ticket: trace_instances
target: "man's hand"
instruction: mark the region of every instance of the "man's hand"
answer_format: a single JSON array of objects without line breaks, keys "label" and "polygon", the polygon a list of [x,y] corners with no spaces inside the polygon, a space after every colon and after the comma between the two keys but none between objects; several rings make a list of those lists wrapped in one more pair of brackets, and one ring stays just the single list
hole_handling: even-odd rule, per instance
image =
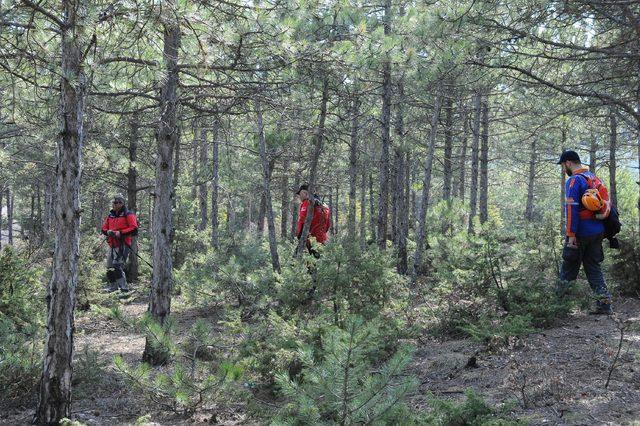
[{"label": "man's hand", "polygon": [[573,237],[567,237],[566,243],[566,247],[578,249],[577,241],[575,236],[571,236]]}]

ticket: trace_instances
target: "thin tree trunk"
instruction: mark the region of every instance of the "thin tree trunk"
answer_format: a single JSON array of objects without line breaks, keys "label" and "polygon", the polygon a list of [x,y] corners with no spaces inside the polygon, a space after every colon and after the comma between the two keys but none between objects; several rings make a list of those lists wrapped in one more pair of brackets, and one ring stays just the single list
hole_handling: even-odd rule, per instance
[{"label": "thin tree trunk", "polygon": [[13,245],[13,222],[14,200],[14,192],[7,188],[7,217],[8,231],[7,235],[9,240],[7,240],[9,245]]},{"label": "thin tree trunk", "polygon": [[53,216],[53,194],[54,190],[53,185],[53,180],[47,177],[45,180],[44,197],[44,204],[43,231],[44,235],[48,235],[51,231]]},{"label": "thin tree trunk", "polygon": [[266,200],[265,195],[262,191],[264,190],[261,189],[260,201],[258,214],[257,219],[257,236],[262,237],[264,233],[264,228],[266,213]]},{"label": "thin tree trunk", "polygon": [[[296,202],[292,200],[290,203],[290,208],[292,220],[291,224],[290,233],[292,242],[297,236],[296,231],[297,233],[297,228],[298,214],[299,210]],[[295,175],[295,183],[297,188],[300,184],[301,178],[301,173],[300,169],[297,169]]]},{"label": "thin tree trunk", "polygon": [[453,150],[452,141],[453,138],[452,133],[453,131],[452,126],[453,102],[452,98],[449,94],[445,100],[444,108],[445,116],[444,141],[445,141],[444,152],[444,158],[443,171],[444,175],[443,192],[443,199],[448,201],[451,199],[452,185],[452,148]]},{"label": "thin tree trunk", "polygon": [[428,149],[425,162],[424,176],[420,211],[418,219],[419,225],[416,246],[416,250],[414,256],[414,264],[412,270],[412,277],[415,279],[422,266],[422,261],[426,238],[426,219],[429,200],[432,172],[432,168],[436,142],[437,130],[442,100],[442,94],[438,92],[435,99],[434,111],[432,116],[430,133],[429,134]]},{"label": "thin tree trunk", "polygon": [[479,90],[477,90],[474,95],[474,123],[472,127],[473,136],[472,143],[471,184],[470,188],[470,214],[469,218],[468,231],[473,233],[474,225],[474,220],[476,215],[477,209],[478,183],[479,144],[480,136],[481,110],[481,94]]},{"label": "thin tree trunk", "polygon": [[281,220],[280,225],[281,239],[286,241],[287,237],[288,226],[289,206],[289,198],[290,200],[289,191],[288,168],[288,160],[285,156],[283,159],[283,174],[281,184]]},{"label": "thin tree trunk", "polygon": [[377,241],[376,232],[376,224],[375,220],[376,216],[375,209],[375,199],[373,189],[373,174],[369,172],[369,198],[370,216],[369,214],[370,220],[369,222],[370,226],[370,230],[372,241]]},{"label": "thin tree trunk", "polygon": [[532,222],[534,214],[534,194],[535,174],[536,156],[537,158],[536,147],[536,138],[534,138],[531,145],[531,151],[529,164],[529,168],[527,190],[527,197],[525,213],[525,219]]},{"label": "thin tree trunk", "polygon": [[408,271],[407,234],[407,223],[408,219],[407,210],[407,200],[405,192],[405,183],[408,172],[406,164],[406,159],[404,137],[405,132],[404,125],[404,106],[405,102],[404,89],[404,76],[402,76],[398,83],[398,103],[396,107],[397,111],[395,131],[398,141],[395,151],[396,184],[394,189],[395,197],[396,222],[394,240],[397,247],[397,253],[396,268],[399,274],[405,275]]},{"label": "thin tree trunk", "polygon": [[[164,31],[164,54],[166,77],[161,93],[160,108],[161,114],[157,136],[157,150],[155,191],[153,219],[153,265],[152,286],[148,311],[156,322],[164,326],[170,313],[172,281],[172,242],[174,233],[172,211],[174,192],[173,171],[174,148],[179,150],[179,131],[177,123],[177,108],[178,98],[177,93],[179,76],[178,71],[178,54],[180,47],[180,28],[175,13],[175,1],[169,0],[164,5],[162,20]],[[168,354],[160,348],[156,348],[147,336],[143,360],[154,365],[166,363]]]},{"label": "thin tree trunk", "polygon": [[37,226],[36,231],[39,238],[42,236],[42,219],[43,215],[42,211],[41,188],[39,181],[36,187],[36,207],[37,205],[36,212],[36,220]]},{"label": "thin tree trunk", "polygon": [[356,238],[356,197],[358,150],[358,128],[359,102],[358,98],[354,96],[351,108],[351,124],[349,166],[349,200],[347,224],[347,231],[349,242],[355,242]]},{"label": "thin tree trunk", "polygon": [[465,199],[466,187],[465,177],[466,171],[467,154],[468,142],[469,118],[465,108],[463,111],[463,115],[462,120],[463,124],[462,145],[461,152],[459,160],[459,165],[460,169],[459,172],[458,191],[458,195],[464,204]]},{"label": "thin tree trunk", "polygon": [[[319,121],[315,136],[314,144],[314,148],[311,159],[309,187],[309,193],[314,194],[316,190],[317,169],[320,156],[322,152],[325,133],[325,125],[327,113],[327,105],[329,97],[329,84],[328,75],[323,78],[323,86],[321,98]],[[311,200],[301,233],[301,237],[297,245],[296,252],[296,257],[301,257],[306,245],[306,241],[308,237],[314,210],[313,202]]]},{"label": "thin tree trunk", "polygon": [[[561,193],[560,191],[560,215],[561,219],[560,224],[560,233],[563,237],[565,234],[566,223],[565,212],[565,205],[566,201],[565,186],[565,174],[562,169],[560,172]],[[566,148],[567,130],[564,126],[561,130],[561,152],[563,152]]]},{"label": "thin tree trunk", "polygon": [[362,163],[361,165],[361,180],[360,203],[360,220],[359,224],[360,236],[360,242],[361,250],[365,251],[367,242],[366,227],[366,202],[367,182],[367,178],[366,169]]},{"label": "thin tree trunk", "polygon": [[616,159],[617,141],[617,121],[615,109],[612,107],[610,114],[610,135],[609,170],[609,194],[612,205],[617,206],[617,190],[616,179],[617,163]]},{"label": "thin tree trunk", "polygon": [[270,179],[271,175],[270,168],[270,162],[268,157],[264,129],[263,118],[260,101],[256,99],[255,103],[257,119],[257,127],[259,143],[259,148],[262,166],[263,188],[264,193],[263,198],[265,201],[265,206],[268,228],[269,245],[273,270],[279,273],[281,269],[277,249],[277,245],[275,225],[270,186]]},{"label": "thin tree trunk", "polygon": [[339,182],[336,182],[335,203],[335,208],[333,209],[335,218],[331,226],[331,230],[333,235],[337,235],[338,234],[339,224],[339,199],[340,195],[339,190]]},{"label": "thin tree trunk", "polygon": [[[377,240],[378,247],[382,250],[386,249],[388,221],[389,176],[389,159],[390,137],[391,103],[392,82],[391,79],[391,58],[387,55],[383,64],[383,82],[382,105],[381,117],[382,127],[382,142],[380,160],[380,169],[379,173],[380,183],[380,192],[378,202]],[[385,36],[390,36],[391,32],[391,0],[385,0],[383,22]]]},{"label": "thin tree trunk", "polygon": [[[129,163],[127,189],[128,209],[137,214],[138,210],[137,201],[137,153],[139,134],[139,114],[133,113],[129,125],[130,130],[129,149]],[[139,271],[139,262],[137,256],[134,254],[129,257],[129,262],[127,274],[127,279],[133,282],[138,281]],[[134,253],[138,252],[137,236],[133,236],[132,241],[131,248]]]},{"label": "thin tree trunk", "polygon": [[215,117],[213,124],[212,159],[212,173],[211,196],[211,223],[212,227],[211,234],[211,244],[215,249],[219,248],[219,203],[218,199],[219,187],[219,132],[220,122],[218,117]]},{"label": "thin tree trunk", "polygon": [[[191,178],[192,182],[191,187],[191,200],[196,201],[198,194],[197,194],[199,175],[199,167],[198,163],[199,153],[199,133],[201,126],[198,118],[193,120],[192,126],[192,130],[193,136],[191,147],[192,162],[191,166]],[[197,218],[197,214],[195,209],[193,209],[193,218],[196,219]]]},{"label": "thin tree trunk", "polygon": [[488,161],[489,139],[489,118],[488,95],[482,103],[482,130],[481,145],[480,168],[480,198],[479,200],[480,214],[479,213],[480,223],[485,223],[488,219]]},{"label": "thin tree trunk", "polygon": [[590,161],[589,168],[590,172],[594,173],[596,172],[597,162],[597,149],[598,149],[596,137],[592,134],[591,137],[589,155],[590,153]]},{"label": "thin tree trunk", "polygon": [[205,178],[208,167],[208,158],[207,129],[202,126],[199,147],[199,166],[200,170],[199,177],[200,182],[198,190],[199,202],[200,223],[198,227],[199,232],[205,230],[208,222],[208,194],[207,183]]},{"label": "thin tree trunk", "polygon": [[57,424],[65,417],[70,418],[74,324],[75,292],[77,281],[80,233],[80,192],[82,151],[84,136],[83,120],[87,82],[82,67],[82,49],[80,45],[84,26],[79,21],[85,12],[85,6],[81,0],[62,0],[64,23],[61,29],[61,99],[60,112],[61,130],[58,140],[56,184],[55,222],[56,238],[53,259],[53,269],[46,300],[48,310],[42,375],[40,380],[39,399],[34,420],[36,424]]}]

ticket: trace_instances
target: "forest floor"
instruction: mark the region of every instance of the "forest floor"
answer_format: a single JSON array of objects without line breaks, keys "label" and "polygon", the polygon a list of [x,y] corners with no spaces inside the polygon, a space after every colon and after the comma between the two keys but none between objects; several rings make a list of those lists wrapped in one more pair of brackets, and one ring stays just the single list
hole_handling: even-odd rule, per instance
[{"label": "forest floor", "polygon": [[[410,370],[420,381],[419,391],[409,403],[416,407],[425,407],[430,396],[463,401],[465,389],[472,389],[492,405],[502,407],[507,416],[531,424],[579,425],[630,424],[640,420],[640,352],[640,301],[635,298],[617,302],[615,317],[598,316],[576,313],[558,322],[554,328],[536,332],[495,348],[468,340],[439,340],[429,337],[421,338]],[[129,365],[139,365],[145,342],[143,336],[122,325],[120,321],[81,312],[76,319],[76,358],[81,358],[85,347],[97,355],[95,363],[101,372],[99,377],[86,378],[74,387],[73,419],[86,424],[106,425],[135,424],[138,419],[146,415],[145,424],[167,425],[190,424],[260,424],[247,414],[242,403],[213,408],[187,419],[159,410],[157,405],[143,399],[140,392],[128,386],[114,365],[113,357],[120,354]],[[215,319],[216,312],[194,309],[180,309],[178,302],[173,313],[179,336],[199,318]],[[0,413],[0,424],[29,424],[34,407]],[[145,297],[132,297],[121,305],[126,316],[138,318],[147,310]],[[607,389],[605,385],[620,344],[619,324],[626,320],[633,323],[625,329],[620,352]]]}]

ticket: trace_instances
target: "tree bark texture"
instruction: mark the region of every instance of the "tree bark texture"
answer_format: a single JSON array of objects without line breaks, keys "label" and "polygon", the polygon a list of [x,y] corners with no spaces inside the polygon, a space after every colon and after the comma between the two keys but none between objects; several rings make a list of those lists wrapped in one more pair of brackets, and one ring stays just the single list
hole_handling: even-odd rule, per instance
[{"label": "tree bark texture", "polygon": [[82,25],[79,21],[85,12],[85,4],[80,0],[62,0],[64,26],[60,29],[62,38],[61,45],[61,70],[60,133],[57,143],[57,151],[55,220],[56,238],[53,259],[53,270],[47,293],[47,320],[42,372],[39,391],[39,399],[34,421],[41,425],[58,424],[63,417],[71,418],[71,389],[74,327],[75,292],[77,281],[80,232],[80,192],[82,153],[84,134],[83,124],[87,81],[82,66]]},{"label": "tree bark texture", "polygon": [[412,270],[412,276],[414,279],[421,269],[422,265],[423,252],[425,247],[426,237],[426,219],[430,196],[430,190],[432,174],[432,169],[435,149],[438,123],[439,119],[442,101],[442,95],[439,90],[436,95],[431,123],[431,127],[429,135],[428,146],[424,169],[424,175],[420,210],[418,219],[419,223],[416,245],[416,250],[414,256],[414,262]]},{"label": "tree bark texture", "polygon": [[596,137],[592,134],[591,137],[589,153],[590,157],[589,169],[591,173],[596,173],[597,161],[597,149],[598,149]]},{"label": "tree bark texture", "polygon": [[[178,54],[180,47],[180,27],[175,15],[175,3],[168,0],[163,11],[162,21],[164,32],[164,57],[166,73],[166,80],[161,91],[160,114],[159,126],[157,130],[157,150],[155,190],[153,218],[153,269],[152,286],[148,311],[156,322],[164,326],[170,313],[172,281],[172,242],[174,233],[172,211],[174,196],[174,151],[179,143],[179,130],[177,124],[177,110],[178,98],[177,93],[179,76],[178,71]],[[148,337],[146,341],[143,360],[154,365],[165,363],[167,359],[164,352],[155,349]]]},{"label": "tree bark texture", "polygon": [[482,129],[480,161],[480,198],[479,200],[480,214],[479,213],[480,223],[485,223],[488,219],[488,166],[489,136],[489,115],[488,98],[486,95],[482,104]]},{"label": "tree bark texture", "polygon": [[198,198],[200,222],[197,230],[202,231],[206,229],[208,221],[208,196],[207,181],[206,177],[208,168],[208,156],[207,131],[206,127],[202,127],[200,131],[199,146],[199,171],[198,175],[199,179],[198,192]]},{"label": "tree bark texture", "polygon": [[359,224],[360,244],[361,250],[365,251],[367,242],[366,227],[366,204],[367,182],[367,178],[366,169],[362,163],[361,166],[361,177],[360,200],[360,220]]},{"label": "tree bark texture", "polygon": [[[127,195],[128,209],[138,214],[137,197],[137,175],[137,154],[139,134],[139,114],[133,113],[129,125],[130,131],[129,150],[129,165],[127,177]],[[137,256],[134,254],[129,257],[129,262],[127,274],[127,279],[133,282],[138,281],[139,271],[139,262]],[[138,253],[137,236],[133,236],[132,241],[131,248],[134,253]]]},{"label": "tree bark texture", "polygon": [[616,159],[617,141],[617,119],[615,109],[612,108],[610,115],[610,139],[609,162],[609,186],[608,191],[612,205],[617,206],[617,188],[616,181],[617,163]]},{"label": "tree bark texture", "polygon": [[535,174],[536,159],[537,155],[536,150],[536,139],[534,138],[531,145],[531,150],[530,157],[528,174],[527,191],[527,196],[525,212],[525,219],[528,221],[532,221],[534,217],[534,196]]},{"label": "tree bark texture", "polygon": [[[379,175],[380,183],[380,190],[378,202],[377,239],[378,247],[382,250],[386,249],[388,221],[389,175],[390,124],[391,118],[391,98],[392,92],[391,69],[391,59],[388,54],[383,63],[382,78],[383,78],[382,95],[382,108],[381,112],[382,134],[382,138]],[[385,0],[383,21],[384,29],[384,34],[388,37],[391,33],[391,0]]]},{"label": "tree bark texture", "polygon": [[445,98],[444,107],[445,116],[444,131],[444,141],[445,143],[444,148],[443,171],[444,176],[443,189],[443,199],[447,201],[451,199],[452,193],[452,167],[453,133],[452,125],[453,121],[453,100],[449,93]]},{"label": "tree bark texture", "polygon": [[211,223],[212,227],[211,232],[211,244],[215,249],[219,248],[219,203],[218,199],[219,193],[219,133],[220,122],[217,116],[213,121],[212,160],[212,164],[211,203]]},{"label": "tree bark texture", "polygon": [[470,212],[468,229],[471,233],[474,228],[474,221],[477,211],[478,185],[479,148],[480,132],[482,95],[479,90],[474,93],[474,122],[472,128],[472,152],[471,173],[470,196]]},{"label": "tree bark texture", "polygon": [[274,215],[272,205],[272,201],[270,183],[270,163],[267,151],[264,129],[263,117],[260,100],[255,101],[257,121],[257,128],[262,169],[263,187],[263,199],[265,203],[266,217],[267,219],[269,243],[272,266],[273,270],[279,273],[281,269],[277,249],[277,245]]},{"label": "tree bark texture", "polygon": [[395,197],[395,205],[396,217],[394,241],[397,248],[396,268],[399,274],[405,275],[408,271],[407,234],[408,212],[405,188],[406,175],[408,175],[404,139],[404,106],[405,102],[404,93],[404,79],[402,76],[398,83],[398,102],[396,108],[396,122],[395,131],[398,142],[394,151],[395,153],[396,184],[394,189]]},{"label": "tree bark texture", "polygon": [[349,200],[347,224],[347,232],[349,241],[354,242],[356,238],[356,195],[358,156],[358,126],[359,102],[356,96],[353,98],[351,108],[351,123],[349,161]]},{"label": "tree bark texture", "polygon": [[460,156],[458,160],[459,167],[458,182],[458,186],[457,195],[463,203],[465,201],[466,189],[466,184],[465,180],[466,176],[467,151],[468,147],[469,119],[468,115],[465,108],[462,115],[462,120],[463,128],[462,132],[461,151]]}]

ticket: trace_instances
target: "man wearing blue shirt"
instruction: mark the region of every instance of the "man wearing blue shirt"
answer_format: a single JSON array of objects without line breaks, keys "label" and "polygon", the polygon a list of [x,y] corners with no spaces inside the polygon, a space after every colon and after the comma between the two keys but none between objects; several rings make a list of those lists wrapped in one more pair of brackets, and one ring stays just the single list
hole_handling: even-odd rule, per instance
[{"label": "man wearing blue shirt", "polygon": [[[564,151],[558,163],[569,178],[565,182],[566,200],[565,204],[566,226],[566,241],[563,250],[563,262],[560,275],[562,289],[566,289],[570,281],[576,280],[582,263],[590,286],[597,297],[595,314],[612,314],[611,296],[608,290],[602,273],[600,264],[604,259],[602,244],[604,224],[595,216],[599,213],[586,209],[582,203],[582,197],[593,181],[597,181],[597,177],[589,171],[588,167],[583,166],[578,155],[575,151]],[[608,194],[605,206],[608,210]]]}]

